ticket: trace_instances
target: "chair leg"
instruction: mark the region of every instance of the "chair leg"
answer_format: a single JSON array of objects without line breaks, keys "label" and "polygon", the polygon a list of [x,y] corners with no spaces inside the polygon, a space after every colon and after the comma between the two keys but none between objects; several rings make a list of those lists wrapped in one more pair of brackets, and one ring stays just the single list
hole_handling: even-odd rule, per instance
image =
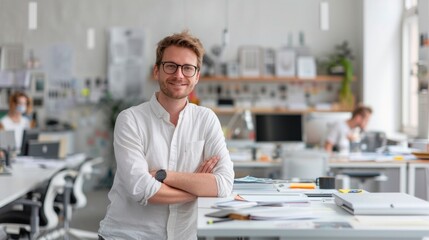
[{"label": "chair leg", "polygon": [[64,220],[63,227],[65,233],[64,234],[64,240],[69,240],[68,231],[69,233],[69,224],[70,226],[69,219],[69,210],[71,195],[72,190],[73,192],[73,178],[72,178],[68,176],[66,178],[65,176],[66,183],[64,188],[64,192],[63,211],[64,216],[63,222]]},{"label": "chair leg", "polygon": [[39,207],[37,206],[32,206],[31,212],[31,216],[30,225],[31,225],[30,236],[29,235],[30,240],[36,239],[36,235],[38,234],[39,230],[39,221],[40,223],[39,214]]}]

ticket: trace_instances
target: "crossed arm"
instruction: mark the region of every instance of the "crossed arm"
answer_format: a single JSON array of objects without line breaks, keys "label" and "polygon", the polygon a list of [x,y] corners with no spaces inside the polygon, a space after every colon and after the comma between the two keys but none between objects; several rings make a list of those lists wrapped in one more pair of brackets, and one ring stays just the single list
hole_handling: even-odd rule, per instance
[{"label": "crossed arm", "polygon": [[[217,184],[215,177],[212,173],[214,168],[219,161],[219,157],[214,156],[201,163],[197,170],[193,173],[185,173],[181,172],[167,171],[167,176],[158,192],[148,200],[149,203],[160,204],[183,203],[195,200],[197,197],[206,196],[217,196],[218,191]],[[153,177],[156,172],[156,170],[150,172]]]}]

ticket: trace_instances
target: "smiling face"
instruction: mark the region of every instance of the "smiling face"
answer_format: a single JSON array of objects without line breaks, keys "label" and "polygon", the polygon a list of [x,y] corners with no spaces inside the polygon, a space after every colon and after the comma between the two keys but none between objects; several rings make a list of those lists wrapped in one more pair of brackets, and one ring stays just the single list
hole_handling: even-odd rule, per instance
[{"label": "smiling face", "polygon": [[[184,99],[191,93],[198,81],[200,72],[198,70],[193,77],[187,77],[183,75],[181,66],[179,67],[175,73],[171,74],[167,74],[163,69],[163,64],[154,66],[154,76],[158,81],[160,88],[160,94],[161,94],[168,98],[177,100]],[[179,65],[183,65],[187,64],[197,66],[198,61],[197,56],[192,50],[187,48],[174,46],[170,46],[165,49],[162,59],[162,62],[171,62]]]}]

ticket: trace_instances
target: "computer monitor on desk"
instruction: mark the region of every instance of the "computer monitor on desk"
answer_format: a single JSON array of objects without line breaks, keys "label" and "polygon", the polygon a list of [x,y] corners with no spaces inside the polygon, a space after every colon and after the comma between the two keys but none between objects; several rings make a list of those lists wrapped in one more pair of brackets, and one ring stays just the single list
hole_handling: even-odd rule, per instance
[{"label": "computer monitor on desk", "polygon": [[258,113],[255,117],[256,125],[256,142],[303,142],[303,130],[302,115],[300,114],[293,115],[273,114],[264,114],[258,115]]},{"label": "computer monitor on desk", "polygon": [[20,155],[24,156],[28,156],[28,150],[29,142],[32,140],[38,140],[39,134],[40,134],[40,130],[36,129],[25,129],[23,135],[21,149]]}]

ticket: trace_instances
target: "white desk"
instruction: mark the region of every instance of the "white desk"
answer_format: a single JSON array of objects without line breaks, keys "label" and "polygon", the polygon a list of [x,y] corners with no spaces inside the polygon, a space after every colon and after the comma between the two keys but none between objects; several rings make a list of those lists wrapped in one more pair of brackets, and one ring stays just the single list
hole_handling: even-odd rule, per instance
[{"label": "white desk", "polygon": [[364,161],[335,161],[331,160],[329,163],[329,167],[331,170],[348,169],[378,169],[376,168],[383,169],[399,169],[399,191],[406,193],[407,191],[406,186],[407,188],[407,161],[392,161],[386,162]]},{"label": "white desk", "polygon": [[[322,201],[312,201],[310,208],[321,217],[312,220],[274,221],[243,221],[237,220],[212,224],[207,224],[207,221],[214,218],[204,217],[205,214],[216,211],[216,209],[210,208],[215,202],[226,200],[218,198],[198,198],[198,221],[197,225],[199,237],[204,237],[208,239],[214,239],[214,237],[247,237],[260,239],[264,237],[271,239],[299,240],[322,239],[326,240],[331,239],[368,239],[366,240],[375,239],[420,240],[424,237],[429,235],[429,216],[427,216],[427,224],[418,226],[412,226],[405,224],[384,224],[381,221],[379,225],[369,222],[363,223],[358,221],[355,217],[342,209],[336,206],[332,200]],[[351,229],[313,228],[312,222],[348,222],[353,228]],[[270,194],[265,189],[266,195]]]},{"label": "white desk", "polygon": [[[415,195],[416,181],[416,169],[419,168],[429,168],[429,160],[412,160],[414,161],[409,161],[408,166],[408,192],[409,194],[414,196]],[[426,186],[429,182],[425,182]],[[427,193],[428,197],[429,199],[429,193]],[[425,176],[428,178],[429,176]]]},{"label": "white desk", "polygon": [[[399,173],[399,185],[398,187],[400,192],[407,192],[407,161],[389,161],[385,162],[367,161],[356,161],[334,160],[330,160],[328,165],[331,170],[352,169],[398,169]],[[234,161],[234,168],[276,168],[278,169],[282,167],[281,161],[272,161],[268,162],[254,161]]]},{"label": "white desk", "polygon": [[24,195],[41,184],[45,181],[49,179],[58,171],[63,168],[68,167],[76,167],[85,160],[85,155],[79,154],[80,155],[75,155],[64,160],[57,160],[62,164],[49,165],[54,167],[49,167],[32,164],[25,164],[21,162],[18,162],[12,165],[12,174],[8,175],[0,175],[0,208]]}]

